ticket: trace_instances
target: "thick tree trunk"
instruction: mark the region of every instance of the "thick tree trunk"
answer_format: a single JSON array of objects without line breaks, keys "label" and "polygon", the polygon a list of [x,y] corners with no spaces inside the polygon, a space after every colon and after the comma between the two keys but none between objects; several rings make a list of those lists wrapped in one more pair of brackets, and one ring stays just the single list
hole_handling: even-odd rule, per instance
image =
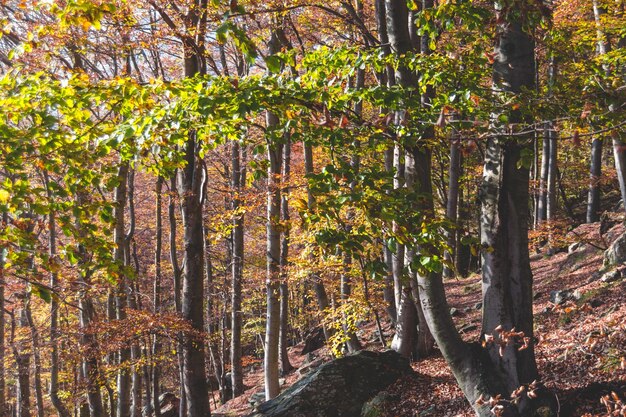
[{"label": "thick tree trunk", "polygon": [[[195,136],[195,132],[191,132],[185,147],[185,157],[186,165],[180,169],[178,182],[180,195],[182,200],[182,217],[184,230],[185,254],[182,295],[182,312],[183,316],[197,332],[204,331],[203,299],[204,291],[204,244],[201,197],[202,188],[202,163],[199,154],[200,145]],[[205,372],[205,360],[203,344],[193,335],[185,334],[183,342],[183,355],[184,385],[187,402],[187,411],[188,417],[204,417],[210,415],[208,399],[208,389]]]},{"label": "thick tree trunk", "polygon": [[417,359],[416,354],[416,341],[418,336],[417,332],[418,316],[415,301],[412,296],[411,288],[405,286],[396,326],[396,332],[392,341],[391,348],[403,356],[409,359],[413,358]]},{"label": "thick tree trunk", "polygon": [[[185,165],[178,171],[178,192],[182,202],[182,220],[184,232],[184,270],[182,284],[182,314],[196,332],[204,332],[204,236],[202,204],[204,187],[202,160],[200,156],[200,144],[194,131],[190,131],[183,149]],[[183,383],[186,397],[187,417],[203,417],[210,416],[209,399],[209,391],[205,371],[205,360],[204,343],[192,334],[184,334],[182,350],[183,362]],[[205,0],[195,0],[193,7],[189,10],[187,29],[195,35],[195,40],[183,38],[184,62],[184,77],[192,77],[203,73],[203,59],[197,52],[205,34],[202,23],[205,19],[206,5]]]},{"label": "thick tree trunk", "polygon": [[[433,210],[431,175],[431,161],[430,150],[425,146],[413,145],[405,152],[405,184],[407,188],[414,190],[421,196],[419,201],[415,201],[415,207],[421,209],[426,213]],[[417,46],[418,37],[411,29],[409,25],[409,11],[405,2],[393,0],[387,0],[385,4],[387,12],[387,31],[392,48],[397,55],[402,55],[414,51]],[[420,354],[427,355],[433,347],[431,342],[432,338],[426,322],[418,319],[418,345],[422,346]],[[417,85],[417,77],[406,66],[399,66],[396,72],[396,82],[404,87],[413,88]],[[426,93],[421,96],[422,105],[426,107],[430,105],[430,101],[433,93],[428,87]],[[420,40],[421,53],[430,54],[429,43],[424,35]],[[399,124],[406,115],[403,111],[396,114],[396,123]],[[429,0],[423,0],[422,9],[432,8],[433,3]],[[430,128],[422,134],[426,138],[433,137],[434,129]],[[413,262],[412,258],[420,248],[415,248],[408,255],[414,254],[406,261]],[[396,289],[396,302],[399,306],[398,289]]]},{"label": "thick tree trunk", "polygon": [[288,203],[291,155],[291,142],[288,136],[283,148],[283,154],[282,181],[287,186],[283,187],[281,199],[281,213],[282,221],[284,225],[282,238],[280,258],[281,277],[280,288],[280,326],[279,349],[279,357],[280,371],[282,375],[288,374],[293,368],[289,360],[287,346],[288,348],[289,322],[289,299],[288,276],[287,270],[289,263],[288,256],[289,252],[290,222],[289,207]]},{"label": "thick tree trunk", "polygon": [[[495,126],[494,134],[488,141],[487,145],[481,192],[481,227],[483,308],[482,335],[492,335],[496,342],[486,345],[496,374],[502,382],[501,388],[508,394],[539,377],[534,356],[532,294],[532,277],[528,249],[528,228],[529,170],[519,164],[521,153],[527,142],[506,137],[509,127],[505,126]],[[496,48],[497,57],[494,67],[494,87],[496,91],[521,92],[523,88],[533,90],[535,83],[534,41],[531,36],[525,33],[519,20],[512,20],[498,25],[499,39]],[[510,342],[501,347],[501,334],[497,329],[523,331],[528,347],[522,351],[518,349],[522,341]],[[531,409],[528,398],[523,396],[517,406],[520,414],[527,415]],[[509,117],[509,123],[525,122],[515,111]]]},{"label": "thick tree trunk", "polygon": [[232,147],[231,164],[232,162],[231,185],[234,195],[232,202],[235,217],[233,221],[232,244],[232,271],[231,294],[231,373],[232,394],[234,398],[243,393],[243,373],[241,359],[242,354],[241,337],[242,316],[241,307],[241,293],[243,274],[244,240],[244,218],[243,213],[240,213],[242,185],[241,151],[239,142],[233,140]]}]

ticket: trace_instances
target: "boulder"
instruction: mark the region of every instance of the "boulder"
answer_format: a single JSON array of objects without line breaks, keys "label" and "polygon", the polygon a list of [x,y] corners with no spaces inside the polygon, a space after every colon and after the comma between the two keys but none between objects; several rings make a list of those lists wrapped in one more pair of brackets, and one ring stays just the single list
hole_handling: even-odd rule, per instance
[{"label": "boulder", "polygon": [[305,335],[304,345],[300,354],[303,355],[310,353],[321,348],[325,345],[325,338],[323,329],[321,326],[315,328],[306,334]]},{"label": "boulder", "polygon": [[249,398],[248,401],[251,405],[253,408],[265,402],[265,394],[264,390],[252,394]]},{"label": "boulder", "polygon": [[[179,407],[180,401],[176,395],[170,392],[163,392],[159,397],[160,413],[161,417],[178,417],[179,413]],[[147,405],[142,408],[142,415],[145,417],[150,417],[154,416],[154,409],[151,403]]]},{"label": "boulder", "polygon": [[388,408],[390,404],[396,401],[400,398],[399,393],[392,394],[386,391],[382,391],[364,404],[361,411],[361,417],[381,417],[385,415]]},{"label": "boulder", "polygon": [[565,303],[565,302],[573,297],[573,294],[571,290],[564,290],[556,291],[556,290],[550,292],[550,300],[553,304],[558,305]]},{"label": "boulder", "polygon": [[402,376],[413,372],[407,360],[393,350],[382,352],[361,351],[356,354],[333,360],[321,366],[292,385],[277,397],[258,406],[255,412],[248,417],[360,417],[364,403],[369,399],[393,383]]},{"label": "boulder", "polygon": [[600,279],[601,281],[605,283],[609,283],[617,281],[621,279],[622,275],[621,270],[618,269],[604,273]]},{"label": "boulder", "polygon": [[604,261],[603,263],[605,268],[611,266],[621,264],[626,262],[626,233],[624,233],[614,241],[604,253]]}]

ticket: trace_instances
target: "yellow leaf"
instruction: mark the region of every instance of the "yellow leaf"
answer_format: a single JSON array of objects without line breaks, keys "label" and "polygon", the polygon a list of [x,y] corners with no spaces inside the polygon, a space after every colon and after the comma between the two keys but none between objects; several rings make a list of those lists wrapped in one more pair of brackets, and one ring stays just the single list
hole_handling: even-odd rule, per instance
[{"label": "yellow leaf", "polygon": [[0,203],[7,203],[10,197],[10,193],[7,191],[3,189],[0,189]]}]

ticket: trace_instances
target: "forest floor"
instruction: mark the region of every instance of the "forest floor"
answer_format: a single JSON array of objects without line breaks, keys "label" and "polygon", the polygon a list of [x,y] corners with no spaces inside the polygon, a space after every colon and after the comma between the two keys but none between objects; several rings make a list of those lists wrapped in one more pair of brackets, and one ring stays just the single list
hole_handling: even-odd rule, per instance
[{"label": "forest floor", "polygon": [[[541,380],[557,397],[560,408],[560,417],[607,416],[607,407],[600,402],[603,397],[615,391],[622,399],[626,398],[626,365],[623,360],[626,353],[626,279],[606,284],[600,280],[604,248],[624,231],[622,224],[615,226],[601,237],[599,233],[600,225],[596,223],[581,226],[568,235],[570,240],[585,243],[578,250],[553,254],[538,253],[531,256],[534,279],[535,336],[540,340],[535,350]],[[469,404],[458,387],[442,356],[436,351],[435,355],[412,363],[417,374],[399,380],[386,391],[398,393],[399,400],[387,409],[387,416],[408,417],[424,416],[443,417],[469,417],[474,415]],[[475,342],[480,338],[481,302],[481,286],[479,274],[463,279],[453,279],[445,284],[450,307],[456,309],[454,319],[465,340]],[[247,399],[253,394],[263,390],[262,366],[246,375],[245,384],[249,388],[243,396],[228,402],[216,411],[217,415],[232,416],[245,416],[253,410]],[[362,339],[369,341],[367,349],[380,349],[380,345],[373,336],[374,326],[370,325],[363,329]],[[296,345],[290,349],[290,360],[296,369],[303,365],[305,357],[299,354],[303,345]],[[551,302],[551,292],[569,290],[569,299],[560,305]],[[300,378],[297,370],[285,377],[283,388]],[[327,349],[323,348],[315,352],[315,356],[330,360]],[[388,340],[393,332],[387,324]]]}]

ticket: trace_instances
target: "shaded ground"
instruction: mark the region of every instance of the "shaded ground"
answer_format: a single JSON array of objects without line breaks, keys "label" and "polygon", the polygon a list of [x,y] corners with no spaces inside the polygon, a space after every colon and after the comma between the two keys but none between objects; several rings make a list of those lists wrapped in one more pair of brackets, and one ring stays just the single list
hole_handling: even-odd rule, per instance
[{"label": "shaded ground", "polygon": [[[626,280],[606,284],[599,280],[602,263],[602,251],[594,246],[604,247],[623,232],[623,225],[615,226],[600,239],[597,223],[580,227],[570,237],[572,241],[588,240],[592,243],[570,254],[563,252],[552,255],[540,254],[533,256],[532,266],[535,282],[535,332],[540,341],[535,351],[542,380],[557,396],[561,407],[560,417],[607,416],[607,408],[599,401],[614,391],[622,400],[626,399],[626,367],[624,356],[626,352]],[[425,416],[448,417],[473,417],[470,406],[463,396],[442,357],[438,354],[412,364],[418,375],[401,379],[389,388],[389,392],[400,393],[399,400],[388,409],[388,416],[406,417]],[[449,281],[446,285],[449,304],[460,312],[454,319],[459,329],[469,329],[462,334],[465,339],[475,341],[479,338],[481,312],[476,305],[480,300],[480,277],[476,275],[469,278]],[[262,369],[246,374],[245,385],[252,387],[242,397],[231,401],[216,411],[223,415],[241,416],[250,412],[249,396],[263,388]],[[577,291],[576,298],[558,306],[550,302],[550,291],[566,290]],[[301,345],[290,349],[291,363],[297,368],[302,365],[305,357],[299,355]],[[364,339],[372,340],[373,324],[364,329]],[[289,385],[299,378],[299,373],[293,372],[286,379],[285,384]],[[325,348],[314,352],[317,357],[330,358]],[[381,346],[373,342],[367,348],[376,349]],[[609,406],[613,406],[614,400],[610,400]]]}]

